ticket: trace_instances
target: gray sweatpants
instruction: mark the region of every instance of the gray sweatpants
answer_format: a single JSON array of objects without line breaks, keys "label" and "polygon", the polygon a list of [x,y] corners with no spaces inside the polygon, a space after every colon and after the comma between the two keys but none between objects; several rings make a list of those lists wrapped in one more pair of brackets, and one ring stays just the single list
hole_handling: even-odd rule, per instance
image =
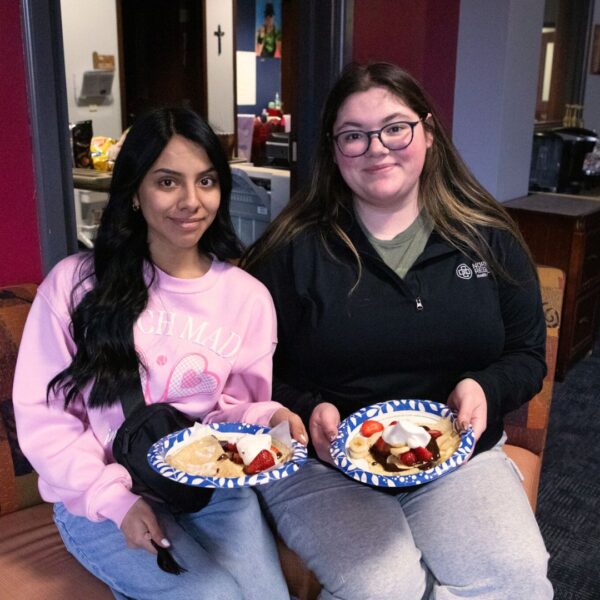
[{"label": "gray sweatpants", "polygon": [[353,480],[333,468],[311,459],[294,475],[286,479],[256,488],[271,519],[285,543],[298,554],[315,574],[323,586],[321,600],[403,600],[476,598],[480,600],[545,600],[553,597],[552,587],[547,577],[548,555],[535,519],[515,468],[499,445],[475,457],[455,471],[410,493],[388,494]]}]

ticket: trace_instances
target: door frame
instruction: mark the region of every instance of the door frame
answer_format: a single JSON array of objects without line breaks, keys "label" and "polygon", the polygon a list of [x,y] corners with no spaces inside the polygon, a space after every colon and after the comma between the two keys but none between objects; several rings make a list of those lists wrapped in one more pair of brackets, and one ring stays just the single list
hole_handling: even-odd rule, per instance
[{"label": "door frame", "polygon": [[69,140],[68,111],[61,18],[60,0],[21,0],[21,9],[29,111],[31,126],[35,184],[42,269],[45,275],[60,259],[78,250],[75,215],[71,144]]},{"label": "door frame", "polygon": [[[354,0],[282,0],[283,29],[282,64],[282,98],[286,107],[292,113],[292,160],[290,168],[290,191],[291,195],[309,183],[312,169],[313,157],[318,142],[321,111],[328,93],[344,67],[352,58]],[[296,95],[298,90],[306,92],[299,101]]]},{"label": "door frame", "polygon": [[[116,16],[117,30],[118,52],[120,94],[121,100],[121,110],[122,132],[128,127],[127,97],[125,56],[124,41],[123,7],[125,0],[115,0],[116,4]],[[207,59],[206,50],[204,50],[202,60],[202,96],[198,98],[200,107],[199,114],[206,118],[208,114],[207,70]],[[202,32],[201,46],[205,49],[207,42],[206,37],[206,1],[204,0],[203,4],[200,8],[201,14],[200,28]],[[233,19],[235,23],[235,6],[236,0],[232,0],[233,6]]]}]

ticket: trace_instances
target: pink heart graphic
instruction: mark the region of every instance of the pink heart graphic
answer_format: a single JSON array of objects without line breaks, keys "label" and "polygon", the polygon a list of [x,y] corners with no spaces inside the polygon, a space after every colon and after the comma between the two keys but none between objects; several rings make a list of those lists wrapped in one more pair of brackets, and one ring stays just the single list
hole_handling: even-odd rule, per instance
[{"label": "pink heart graphic", "polygon": [[201,384],[202,380],[201,375],[197,372],[189,368],[181,377],[181,388],[189,388],[197,386]]},{"label": "pink heart graphic", "polygon": [[169,398],[181,398],[197,394],[212,394],[218,389],[220,382],[218,375],[208,370],[206,358],[198,354],[190,354],[181,359],[172,372],[167,383],[166,390]]}]

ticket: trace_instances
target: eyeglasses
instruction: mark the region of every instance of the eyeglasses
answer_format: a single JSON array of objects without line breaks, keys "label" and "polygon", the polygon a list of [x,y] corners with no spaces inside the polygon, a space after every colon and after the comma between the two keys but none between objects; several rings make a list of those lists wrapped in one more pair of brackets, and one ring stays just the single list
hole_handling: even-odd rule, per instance
[{"label": "eyeglasses", "polygon": [[380,129],[366,132],[357,130],[344,131],[331,137],[335,142],[340,152],[347,157],[358,157],[364,155],[369,149],[373,136],[376,135],[383,146],[390,150],[400,150],[405,148],[411,144],[414,136],[414,128],[425,119],[422,118],[414,122],[404,121],[400,121],[389,124]]}]

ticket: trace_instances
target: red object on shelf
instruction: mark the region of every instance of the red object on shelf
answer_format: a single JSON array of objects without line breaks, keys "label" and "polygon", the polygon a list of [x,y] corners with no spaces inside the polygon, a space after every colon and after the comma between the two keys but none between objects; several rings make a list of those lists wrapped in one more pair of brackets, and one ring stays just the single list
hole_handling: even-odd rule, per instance
[{"label": "red object on shelf", "polygon": [[252,161],[255,165],[259,166],[266,163],[266,143],[271,133],[282,131],[284,130],[283,123],[283,119],[276,117],[271,117],[264,123],[260,117],[255,117],[252,142]]}]

